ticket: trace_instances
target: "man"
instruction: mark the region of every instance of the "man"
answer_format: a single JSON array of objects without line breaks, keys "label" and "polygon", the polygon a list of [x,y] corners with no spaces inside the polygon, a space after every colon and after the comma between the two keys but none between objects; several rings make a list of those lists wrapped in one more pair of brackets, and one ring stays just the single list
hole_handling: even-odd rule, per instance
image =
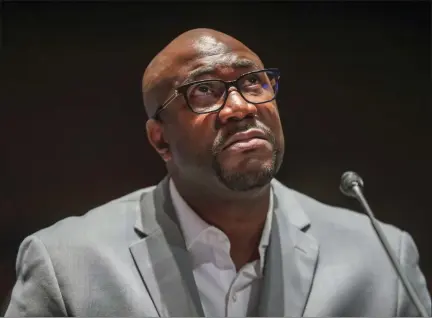
[{"label": "man", "polygon": [[[101,206],[80,217],[69,218],[26,238],[20,248],[17,260],[17,279],[6,316],[278,316],[417,316],[417,312],[398,280],[366,217],[356,213],[325,205],[286,187],[273,178],[281,165],[284,152],[284,137],[275,99],[278,91],[279,70],[266,68],[255,53],[234,38],[213,30],[195,29],[180,35],[161,51],[148,66],[143,77],[144,101],[149,117],[146,128],[149,141],[167,165],[168,175],[158,186],[141,190]],[[410,235],[390,225],[382,226],[404,269],[430,313],[431,303],[424,278],[418,266],[418,252]]]}]

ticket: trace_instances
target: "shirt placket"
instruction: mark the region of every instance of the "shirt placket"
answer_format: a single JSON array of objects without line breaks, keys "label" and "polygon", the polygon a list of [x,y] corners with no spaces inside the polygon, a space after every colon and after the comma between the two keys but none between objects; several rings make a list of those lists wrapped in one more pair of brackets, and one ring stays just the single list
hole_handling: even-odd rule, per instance
[{"label": "shirt placket", "polygon": [[227,305],[226,316],[239,317],[246,316],[248,311],[250,296],[250,286],[253,282],[255,278],[254,267],[254,263],[250,263],[240,270],[235,277],[228,291],[227,298]]}]

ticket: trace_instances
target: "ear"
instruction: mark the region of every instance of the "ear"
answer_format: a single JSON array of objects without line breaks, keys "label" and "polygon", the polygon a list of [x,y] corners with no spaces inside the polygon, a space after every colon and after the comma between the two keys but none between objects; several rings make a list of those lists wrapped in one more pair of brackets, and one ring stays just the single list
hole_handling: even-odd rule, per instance
[{"label": "ear", "polygon": [[146,130],[148,139],[153,148],[154,148],[164,161],[167,162],[171,160],[172,156],[170,151],[169,144],[165,138],[164,129],[162,123],[158,121],[153,119],[149,119],[146,123]]}]

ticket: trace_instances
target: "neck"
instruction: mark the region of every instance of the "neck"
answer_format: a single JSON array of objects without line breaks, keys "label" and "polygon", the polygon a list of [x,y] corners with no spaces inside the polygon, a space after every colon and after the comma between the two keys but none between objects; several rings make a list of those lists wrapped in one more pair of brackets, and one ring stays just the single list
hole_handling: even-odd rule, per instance
[{"label": "neck", "polygon": [[225,233],[229,239],[231,244],[231,256],[238,269],[248,262],[255,259],[259,258],[258,247],[266,220],[270,202],[270,194],[271,188],[270,184],[260,189],[250,191],[239,194],[233,194],[229,196],[218,195],[213,191],[203,191],[202,186],[199,191],[193,187],[186,186],[179,180],[173,177],[173,180],[179,193],[191,208],[205,221],[209,224],[216,227]]}]

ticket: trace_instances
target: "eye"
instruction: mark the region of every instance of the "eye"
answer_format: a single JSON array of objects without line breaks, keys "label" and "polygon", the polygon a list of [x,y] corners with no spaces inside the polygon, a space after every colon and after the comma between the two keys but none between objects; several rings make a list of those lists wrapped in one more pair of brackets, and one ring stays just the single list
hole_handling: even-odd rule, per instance
[{"label": "eye", "polygon": [[246,76],[243,83],[245,86],[249,86],[260,85],[261,83],[261,81],[257,74],[253,74]]},{"label": "eye", "polygon": [[212,90],[213,92],[211,85],[208,84],[210,83],[204,83],[202,84],[198,84],[193,86],[190,91],[191,95],[198,96],[207,95],[212,94]]},{"label": "eye", "polygon": [[211,82],[198,83],[196,84],[191,86],[188,91],[188,96],[192,98],[196,98],[214,96],[218,96],[224,92],[225,88],[225,87],[222,82],[213,81]]},{"label": "eye", "polygon": [[200,85],[196,88],[196,90],[198,93],[202,93],[205,94],[210,92],[210,87],[208,85],[204,84]]}]

